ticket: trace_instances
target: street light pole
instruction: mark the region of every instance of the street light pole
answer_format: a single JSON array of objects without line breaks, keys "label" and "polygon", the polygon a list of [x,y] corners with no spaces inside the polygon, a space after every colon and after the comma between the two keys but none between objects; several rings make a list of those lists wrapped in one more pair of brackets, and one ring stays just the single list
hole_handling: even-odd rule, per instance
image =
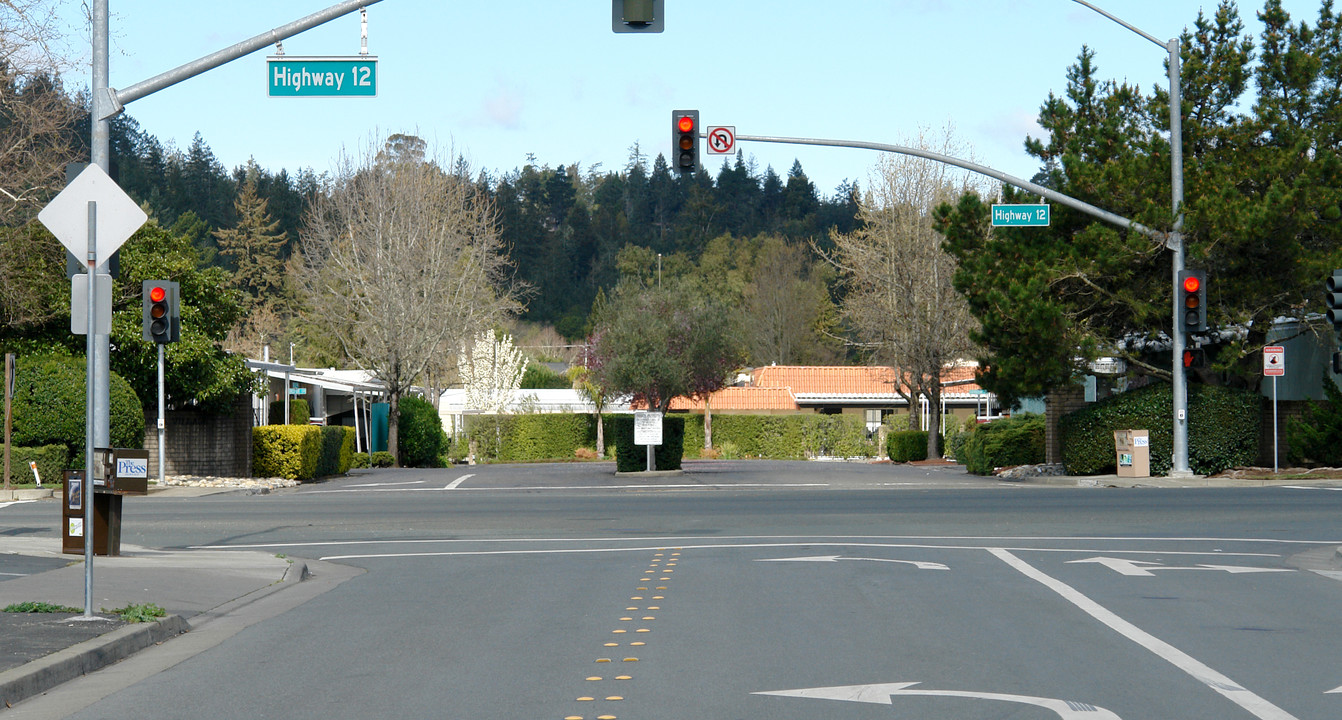
[{"label": "street light pole", "polygon": [[[1167,245],[1172,251],[1172,288],[1177,285],[1180,274],[1185,268],[1185,252],[1182,232],[1184,216],[1182,207],[1184,198],[1183,157],[1181,119],[1181,45],[1177,37],[1164,42],[1085,0],[1074,0],[1166,50],[1169,58],[1168,65],[1170,116],[1171,171],[1173,227],[1168,236]],[[1187,377],[1182,361],[1185,339],[1180,329],[1181,310],[1179,292],[1172,292],[1171,365],[1173,403],[1172,467],[1169,476],[1174,477],[1188,477],[1192,475],[1188,461]]]}]

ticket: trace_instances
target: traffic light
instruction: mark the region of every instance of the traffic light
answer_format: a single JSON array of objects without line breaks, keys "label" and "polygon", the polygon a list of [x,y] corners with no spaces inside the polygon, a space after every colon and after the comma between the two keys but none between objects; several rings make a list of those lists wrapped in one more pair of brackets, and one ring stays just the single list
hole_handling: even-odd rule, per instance
[{"label": "traffic light", "polygon": [[678,110],[673,112],[673,155],[675,159],[675,167],[681,174],[690,174],[696,172],[699,166],[699,112],[695,110]]},{"label": "traffic light", "polygon": [[664,31],[664,0],[612,0],[612,30],[618,33],[660,33]]},{"label": "traffic light", "polygon": [[1183,350],[1182,364],[1184,368],[1202,368],[1206,367],[1206,358],[1205,351],[1201,348],[1192,348]]},{"label": "traffic light", "polygon": [[144,340],[160,344],[172,343],[178,341],[180,333],[179,287],[178,282],[155,280],[147,280],[142,283],[142,336]]},{"label": "traffic light", "polygon": [[1327,309],[1327,319],[1332,325],[1335,331],[1342,330],[1342,269],[1336,269],[1326,281],[1325,286],[1325,302]]},{"label": "traffic light", "polygon": [[1200,270],[1184,270],[1179,273],[1178,286],[1176,290],[1180,297],[1183,310],[1181,328],[1185,332],[1190,333],[1207,331],[1207,325],[1205,272]]}]

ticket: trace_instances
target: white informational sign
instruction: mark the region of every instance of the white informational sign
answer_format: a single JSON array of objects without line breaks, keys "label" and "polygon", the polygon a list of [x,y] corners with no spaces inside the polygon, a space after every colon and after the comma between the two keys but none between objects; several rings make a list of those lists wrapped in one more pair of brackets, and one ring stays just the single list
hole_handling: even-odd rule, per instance
[{"label": "white informational sign", "polygon": [[118,457],[116,460],[116,476],[118,479],[123,478],[148,478],[148,462],[147,458],[126,458]]},{"label": "white informational sign", "polygon": [[637,411],[634,414],[634,441],[636,445],[662,445],[662,416],[661,412]]},{"label": "white informational sign", "polygon": [[707,128],[707,155],[730,155],[736,153],[736,139],[734,126],[716,126]]},{"label": "white informational sign", "polygon": [[[113,284],[111,275],[100,273],[95,275],[95,312],[94,333],[102,335],[110,335],[112,316],[112,294]],[[70,278],[71,286],[71,333],[77,335],[86,335],[88,327],[88,277],[84,274],[76,274]]]},{"label": "white informational sign", "polygon": [[71,537],[83,537],[84,533],[84,518],[68,518],[68,535]]},{"label": "white informational sign", "polygon": [[1268,346],[1263,349],[1263,375],[1269,377],[1285,375],[1285,367],[1284,362],[1285,348],[1281,346]]}]

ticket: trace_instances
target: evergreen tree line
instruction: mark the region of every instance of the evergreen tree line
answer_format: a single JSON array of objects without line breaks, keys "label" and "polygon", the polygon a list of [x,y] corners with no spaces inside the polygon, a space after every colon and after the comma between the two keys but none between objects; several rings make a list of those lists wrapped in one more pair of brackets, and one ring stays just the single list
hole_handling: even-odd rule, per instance
[{"label": "evergreen tree line", "polygon": [[[649,159],[635,145],[624,170],[603,173],[598,166],[584,171],[577,165],[537,165],[532,157],[525,166],[506,172],[481,172],[475,180],[495,204],[499,225],[516,277],[532,289],[523,319],[553,326],[568,339],[580,339],[589,327],[590,308],[599,290],[611,291],[620,278],[617,254],[630,245],[697,264],[710,240],[725,234],[740,238],[771,235],[802,244],[813,240],[824,247],[831,229],[849,233],[857,224],[858,185],[844,181],[829,198],[822,198],[797,161],[784,179],[769,166],[762,173],[740,155],[722,164],[715,177],[705,168],[692,176],[673,173],[663,155]],[[287,261],[299,237],[306,209],[327,179],[311,169],[268,171],[253,160],[228,172],[198,133],[185,150],[165,146],[125,114],[111,122],[112,177],[164,227],[189,237],[206,263],[237,272],[238,260],[220,247],[220,237],[243,224],[238,201],[249,183],[273,225],[272,234],[285,236],[277,257]]]}]

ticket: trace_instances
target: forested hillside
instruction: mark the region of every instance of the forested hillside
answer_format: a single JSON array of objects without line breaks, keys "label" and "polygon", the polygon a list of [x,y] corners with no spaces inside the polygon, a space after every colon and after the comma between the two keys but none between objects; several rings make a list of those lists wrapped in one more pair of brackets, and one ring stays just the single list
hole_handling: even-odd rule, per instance
[{"label": "forested hillside", "polygon": [[[517,278],[532,288],[523,319],[555,326],[561,335],[574,340],[583,336],[598,289],[611,290],[621,275],[617,259],[621,248],[636,246],[661,255],[667,268],[698,264],[710,240],[726,234],[735,238],[778,237],[796,244],[827,243],[830,228],[849,233],[856,224],[858,185],[845,183],[823,198],[797,162],[783,178],[771,166],[761,171],[740,158],[687,178],[673,175],[662,155],[651,159],[634,146],[627,166],[618,170],[543,164],[531,157],[525,166],[507,171],[483,170],[476,178],[495,203],[499,225]],[[216,232],[237,226],[236,201],[249,171],[255,179],[257,196],[266,202],[268,214],[287,239],[280,258],[287,258],[300,233],[306,204],[322,187],[323,175],[310,168],[272,171],[261,157],[230,171],[224,168],[199,134],[187,148],[166,147],[126,115],[112,122],[112,175],[134,199],[146,205],[160,225],[190,236],[206,262],[235,270],[227,256],[220,254]]]}]

